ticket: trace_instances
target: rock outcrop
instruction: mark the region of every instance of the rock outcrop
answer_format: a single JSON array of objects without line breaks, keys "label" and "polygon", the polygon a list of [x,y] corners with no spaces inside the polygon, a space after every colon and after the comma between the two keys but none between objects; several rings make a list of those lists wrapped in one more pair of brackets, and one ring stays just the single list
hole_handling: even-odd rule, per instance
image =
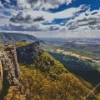
[{"label": "rock outcrop", "polygon": [[18,47],[17,49],[18,61],[25,64],[29,64],[33,63],[34,60],[44,52],[42,51],[44,50],[40,49],[40,44],[37,40],[37,42],[32,43],[25,46]]},{"label": "rock outcrop", "polygon": [[21,73],[20,68],[17,61],[16,49],[15,46],[10,44],[11,45],[8,44],[7,46],[6,44],[3,52],[1,56],[1,61],[3,68],[5,72],[6,74],[7,72],[7,78],[9,82],[9,83],[12,87],[12,85],[18,86],[21,85],[18,80],[18,78],[20,74]]},{"label": "rock outcrop", "polygon": [[[20,76],[21,72],[17,59],[17,57],[16,48],[14,44],[7,44],[4,46],[4,50],[2,52],[1,50],[0,57],[1,65],[0,63],[1,67],[0,65],[0,84],[1,88],[0,86],[1,94],[3,93],[1,92],[5,92],[4,88],[9,84],[8,91],[6,96],[4,97],[6,98],[1,98],[5,100],[26,100],[24,95],[21,95],[20,88],[22,85],[19,81],[18,78]],[[8,82],[8,84],[5,84],[5,81],[3,83],[3,80],[5,80]],[[3,95],[5,95],[4,93]],[[1,100],[1,99],[0,97],[0,100]]]},{"label": "rock outcrop", "polygon": [[3,71],[1,61],[0,62],[0,93],[1,93],[3,86]]},{"label": "rock outcrop", "polygon": [[[21,93],[21,89],[20,91],[22,85],[18,78],[19,78],[19,77],[21,74],[20,65],[19,67],[18,61],[19,60],[22,63],[30,64],[31,63],[39,56],[44,52],[44,51],[40,49],[40,45],[39,42],[33,42],[35,43],[27,44],[29,45],[18,47],[16,50],[16,47],[14,43],[11,43],[5,44],[2,51],[0,51],[0,91],[1,97],[3,93],[3,98],[0,98],[0,100],[26,100],[26,99],[25,95]],[[9,91],[5,93],[4,93],[5,91]],[[17,59],[17,54],[18,56],[18,60]],[[7,82],[6,84],[4,83]],[[4,95],[7,94],[6,96]],[[6,86],[7,85],[9,86]]]}]

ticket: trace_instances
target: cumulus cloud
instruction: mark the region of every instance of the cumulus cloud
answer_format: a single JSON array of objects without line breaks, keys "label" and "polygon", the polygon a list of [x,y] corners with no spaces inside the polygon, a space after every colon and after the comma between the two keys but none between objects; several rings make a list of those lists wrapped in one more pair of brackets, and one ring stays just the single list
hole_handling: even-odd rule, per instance
[{"label": "cumulus cloud", "polygon": [[[3,22],[4,20],[5,24],[1,24],[0,27],[1,30],[16,31],[51,31],[56,30],[54,31],[59,30],[62,28],[58,25],[53,25],[51,26],[47,25],[43,25],[40,23],[26,24],[27,25],[23,24],[15,23],[17,24],[13,23],[10,23],[8,19],[7,19],[0,21],[1,22]],[[5,23],[8,22],[8,24]]]},{"label": "cumulus cloud", "polygon": [[41,16],[37,16],[35,17],[29,14],[27,14],[24,12],[18,12],[17,14],[12,16],[10,19],[11,22],[16,23],[27,23],[25,24],[29,23],[27,24],[35,22],[40,22],[46,20],[42,17],[44,16],[39,15]]},{"label": "cumulus cloud", "polygon": [[8,3],[12,2],[9,0],[8,0],[4,0]]},{"label": "cumulus cloud", "polygon": [[1,26],[0,25],[1,30],[15,31],[41,31],[43,29],[38,25],[27,25],[27,26],[19,24],[7,24],[9,25]]},{"label": "cumulus cloud", "polygon": [[44,16],[40,16],[38,17],[33,19],[34,22],[38,22],[46,20],[42,17]]},{"label": "cumulus cloud", "polygon": [[[84,7],[83,6],[82,4],[80,7],[74,8],[70,8],[60,12],[56,13],[47,12],[43,11],[35,11],[31,9],[26,10],[16,11],[14,12],[10,19],[10,23],[9,21],[8,24],[1,28],[4,30],[4,29],[13,30],[20,31],[18,30],[25,31],[49,31],[47,30],[51,31],[55,31],[53,30],[57,31],[59,30],[66,31],[67,28],[70,28],[67,30],[71,29],[70,30],[76,29],[77,26],[76,25],[75,27],[76,23],[71,20],[70,22],[69,21],[67,25],[66,23],[66,26],[61,25],[63,24],[58,24],[58,25],[54,23],[53,23],[53,20],[56,19],[60,19],[71,18],[75,17],[76,13],[78,15],[77,13],[83,10]],[[42,24],[46,22],[52,22],[53,24],[52,25],[50,24],[46,25]],[[5,26],[7,27],[5,29]],[[82,21],[82,20],[78,20],[81,21]],[[86,19],[82,19],[84,20]],[[80,15],[81,17],[81,14]],[[72,21],[72,24],[71,22]]]},{"label": "cumulus cloud", "polygon": [[66,30],[66,27],[65,26],[53,24],[51,25],[47,24],[49,25],[44,25],[43,22],[51,22],[55,19],[65,18],[69,18],[75,16],[75,12],[76,13],[81,10],[82,6],[79,6],[81,7],[67,9],[63,11],[57,13],[53,13],[42,11],[34,11],[30,9],[31,10],[23,10],[19,12],[19,11],[13,14],[10,19],[10,23],[11,23],[10,25],[6,25],[6,28],[10,30],[14,30],[18,31],[16,30],[20,31],[18,30],[25,31],[57,31]]},{"label": "cumulus cloud", "polygon": [[31,23],[32,21],[31,15],[27,15],[22,13],[23,12],[19,12],[17,15],[13,15],[10,19],[11,22],[18,23]]},{"label": "cumulus cloud", "polygon": [[39,9],[45,8],[43,9],[57,8],[62,4],[66,4],[67,5],[71,3],[73,1],[71,0],[18,0],[18,4],[19,8],[26,8],[24,9],[28,8]]},{"label": "cumulus cloud", "polygon": [[76,18],[71,20],[67,23],[66,24],[67,29],[70,30],[79,30],[83,29],[84,31],[84,29],[89,30],[96,30],[100,29],[100,11],[96,10],[91,12],[91,11],[88,10],[88,11],[81,14],[77,17]]},{"label": "cumulus cloud", "polygon": [[[92,11],[88,10],[88,6],[81,5],[81,6],[73,8],[75,7],[73,7],[69,8],[60,12],[53,13],[46,11],[41,10],[42,8],[47,9],[52,8],[56,8],[60,6],[62,4],[68,4],[72,2],[74,0],[17,0],[17,4],[19,8],[23,8],[21,9],[13,10],[11,9],[9,10],[12,14],[7,17],[8,18],[3,19],[0,22],[0,26],[2,30],[7,30],[29,31],[60,31],[77,30],[87,29],[88,30],[92,29],[96,30],[100,29],[100,11],[98,10]],[[57,22],[57,19],[69,19],[65,21],[60,23],[56,23],[54,22],[55,18]],[[0,12],[0,15],[4,16],[3,15],[4,10],[3,12]],[[11,0],[6,0],[7,2],[11,2]],[[3,6],[0,1],[0,7]],[[47,22],[49,24],[45,25],[47,24],[43,24]],[[87,10],[86,12],[83,11]],[[28,8],[30,9],[25,9]],[[7,8],[6,10],[8,11]],[[7,14],[6,12],[5,15]],[[50,24],[51,23],[53,24]]]},{"label": "cumulus cloud", "polygon": [[48,21],[50,22],[54,20],[55,19],[69,18],[75,16],[75,13],[79,12],[81,10],[82,6],[79,6],[81,7],[67,9],[63,11],[57,13],[53,13],[42,11],[34,11],[30,9],[31,10],[26,10],[15,13],[10,19],[10,21],[14,22],[15,23],[31,23],[35,22]]},{"label": "cumulus cloud", "polygon": [[0,0],[0,8],[3,8],[3,5]]}]

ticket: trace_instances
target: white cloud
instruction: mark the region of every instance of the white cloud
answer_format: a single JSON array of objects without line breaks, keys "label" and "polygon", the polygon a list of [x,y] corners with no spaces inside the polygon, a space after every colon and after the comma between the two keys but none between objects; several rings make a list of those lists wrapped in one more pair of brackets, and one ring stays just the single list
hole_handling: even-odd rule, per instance
[{"label": "white cloud", "polygon": [[28,8],[39,9],[45,8],[46,9],[52,8],[56,8],[60,6],[62,4],[66,4],[67,5],[71,3],[73,1],[71,0],[18,0],[18,6],[21,8],[26,8],[24,9]]},{"label": "white cloud", "polygon": [[0,21],[0,26],[3,26],[7,24],[8,22],[9,24],[9,20],[6,18],[2,18]]},{"label": "white cloud", "polygon": [[[13,15],[11,17],[12,20],[9,21],[10,18],[5,17],[4,19],[0,20],[0,26],[2,26],[6,27],[5,29],[11,30],[32,31],[55,31],[60,31],[77,30],[85,30],[83,29],[89,30],[93,29],[95,30],[99,30],[100,28],[100,11],[98,10],[92,11],[92,12],[88,9],[87,11],[82,13],[77,13],[87,8],[86,6],[82,5],[79,7],[75,8],[71,8],[64,10],[60,12],[54,13],[49,12],[40,10],[38,11],[32,9],[28,9],[20,10],[16,11],[11,9],[9,10],[6,9],[6,11],[10,11]],[[32,0],[33,5],[35,2],[36,4],[35,6],[28,3],[26,3],[32,1],[30,0],[17,0],[20,1],[19,5],[21,8],[22,4],[24,8],[31,8],[36,6],[37,8],[40,4],[40,0],[36,0],[33,2]],[[46,22],[51,22],[55,19],[74,18],[72,17],[76,17],[73,19],[71,19],[67,22],[66,20],[66,24],[65,26],[61,26],[65,24],[63,22],[58,25],[52,24],[54,25],[44,25],[41,23]],[[54,5],[50,5],[54,2],[59,2],[58,5],[62,4],[66,2],[68,4],[72,2],[72,0],[54,0],[56,1],[52,0],[50,1],[46,0],[45,4],[41,6],[43,9],[47,4],[50,9]],[[3,15],[3,13],[1,13],[0,11],[0,15],[4,16]],[[42,1],[44,4],[44,0]],[[1,11],[3,12],[3,10]],[[19,14],[20,12],[20,16]]]},{"label": "white cloud", "polygon": [[75,12],[76,13],[81,10],[82,6],[75,8],[70,8],[63,11],[57,13],[53,13],[42,11],[35,11],[31,9],[22,11],[20,13],[19,11],[12,16],[13,19],[14,17],[16,21],[17,20],[20,19],[18,20],[23,19],[22,21],[28,16],[30,16],[30,21],[32,17],[32,19],[34,19],[38,17],[44,16],[42,17],[46,20],[44,21],[49,21],[50,22],[54,20],[54,19],[58,19],[69,18],[75,16]]},{"label": "white cloud", "polygon": [[36,31],[34,32],[39,31],[58,31],[63,30],[67,27],[64,26],[56,25],[43,25],[43,24],[39,22],[33,23],[26,23],[28,24],[21,22],[23,23],[11,23],[13,22],[9,21],[9,18],[2,18],[2,20],[0,20],[0,29],[2,30],[15,31]]},{"label": "white cloud", "polygon": [[100,11],[99,10],[95,10],[93,11],[87,10],[87,11],[81,14],[77,17],[76,18],[71,20],[67,23],[66,24],[67,29],[70,30],[85,30],[83,29],[88,30],[96,30],[100,29]]},{"label": "white cloud", "polygon": [[[66,31],[68,32],[62,31],[57,31],[55,34],[55,31],[49,31],[35,32],[29,32],[30,34],[36,36],[36,37],[45,38],[43,37],[52,38],[100,38],[100,30],[95,30],[97,31],[89,30],[91,31],[83,30],[85,31],[81,30],[83,31]],[[27,32],[26,31],[26,33],[27,33]]]},{"label": "white cloud", "polygon": [[3,6],[0,0],[0,8],[3,8]]},{"label": "white cloud", "polygon": [[27,0],[18,0],[17,4],[19,8],[31,8],[31,6],[28,2],[27,4]]},{"label": "white cloud", "polygon": [[10,0],[4,0],[8,3],[10,3]]},{"label": "white cloud", "polygon": [[[67,27],[60,25],[54,25],[56,24],[50,25],[44,25],[41,23],[46,22],[51,22],[55,19],[59,19],[68,18],[74,17],[76,13],[82,10],[83,6],[79,6],[81,7],[74,8],[70,8],[60,12],[54,13],[47,12],[43,11],[35,11],[31,9],[24,10],[20,11],[15,11],[11,10],[12,13],[13,11],[13,13],[12,17],[7,19],[3,19],[4,21],[4,27],[7,26],[5,27],[9,30],[14,30],[18,31],[16,30],[27,31],[46,31],[50,30],[49,31],[53,30],[58,31],[58,30],[61,31],[66,31]],[[10,22],[9,20],[10,18]]]},{"label": "white cloud", "polygon": [[[66,27],[65,26],[55,25],[44,25],[41,23],[46,22],[51,22],[55,19],[68,18],[75,16],[75,12],[76,13],[81,10],[82,6],[79,6],[81,7],[67,9],[63,11],[57,13],[53,13],[42,11],[35,11],[31,9],[25,10],[19,11],[21,12],[17,11],[19,12],[14,12],[14,14],[10,19],[11,23],[10,21],[7,26],[6,25],[7,29],[18,30],[25,31],[23,30],[28,31],[49,31],[47,30],[51,31],[55,30],[56,31],[61,30],[59,31],[64,30],[66,30]],[[43,19],[42,20],[41,22],[39,18]],[[38,17],[39,21],[36,21]],[[26,20],[27,19],[29,20]]]}]

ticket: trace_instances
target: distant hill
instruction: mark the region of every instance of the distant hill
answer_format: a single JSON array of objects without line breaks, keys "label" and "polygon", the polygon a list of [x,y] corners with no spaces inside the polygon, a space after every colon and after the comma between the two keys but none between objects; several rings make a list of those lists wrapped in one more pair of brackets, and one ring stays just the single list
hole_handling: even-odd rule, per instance
[{"label": "distant hill", "polygon": [[32,35],[25,34],[19,33],[14,33],[16,32],[12,33],[4,32],[0,32],[0,41],[1,39],[3,43],[10,42],[14,42],[25,41],[29,42],[34,41],[38,41],[40,40]]}]

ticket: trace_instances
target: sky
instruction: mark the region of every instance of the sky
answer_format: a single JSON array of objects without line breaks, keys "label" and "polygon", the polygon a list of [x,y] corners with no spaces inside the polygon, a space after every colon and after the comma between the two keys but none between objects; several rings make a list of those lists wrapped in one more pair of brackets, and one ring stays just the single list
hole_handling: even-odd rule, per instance
[{"label": "sky", "polygon": [[14,31],[20,32],[24,32],[28,34],[31,34],[38,37],[80,37],[95,37],[99,38],[100,36],[100,0],[0,0],[0,29],[1,33],[3,31],[16,32]]}]

